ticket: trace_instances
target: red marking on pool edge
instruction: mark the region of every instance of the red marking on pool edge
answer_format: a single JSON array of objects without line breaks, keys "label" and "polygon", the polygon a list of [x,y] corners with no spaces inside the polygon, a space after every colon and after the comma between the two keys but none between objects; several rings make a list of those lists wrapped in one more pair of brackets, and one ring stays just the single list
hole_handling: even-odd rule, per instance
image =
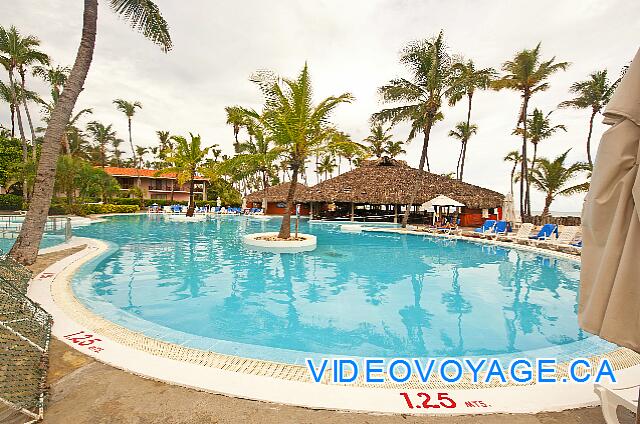
[{"label": "red marking on pool edge", "polygon": [[75,345],[85,347],[89,350],[93,352],[98,353],[105,349],[98,346],[98,343],[102,341],[100,338],[95,338],[93,334],[89,334],[82,331],[62,336],[66,339],[70,341]]},{"label": "red marking on pool edge", "polygon": [[417,393],[413,400],[407,392],[401,392],[400,394],[404,399],[409,409],[420,408],[428,409],[429,408],[456,408],[457,406],[456,402],[445,392],[439,392],[436,394],[437,398],[437,402],[435,399],[431,404],[432,399],[429,394],[422,392]]},{"label": "red marking on pool edge", "polygon": [[39,277],[37,278],[41,279],[45,279],[50,278],[56,275],[55,273],[41,273]]}]

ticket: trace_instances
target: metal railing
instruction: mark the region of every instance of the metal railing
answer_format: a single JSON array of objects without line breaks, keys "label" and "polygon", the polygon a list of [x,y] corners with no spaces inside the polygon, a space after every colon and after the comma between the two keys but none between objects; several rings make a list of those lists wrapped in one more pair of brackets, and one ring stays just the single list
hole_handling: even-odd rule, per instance
[{"label": "metal railing", "polygon": [[[24,216],[18,215],[0,215],[0,239],[16,239],[21,230],[24,220]],[[64,234],[65,238],[65,241],[69,240],[72,236],[71,218],[67,217],[48,217],[44,229],[45,234]]]},{"label": "metal railing", "polygon": [[22,422],[36,422],[43,418],[46,389],[46,378],[48,367],[48,354],[52,321],[51,315],[26,296],[26,289],[31,278],[31,271],[9,258],[0,251],[0,417],[16,422],[22,417]]}]

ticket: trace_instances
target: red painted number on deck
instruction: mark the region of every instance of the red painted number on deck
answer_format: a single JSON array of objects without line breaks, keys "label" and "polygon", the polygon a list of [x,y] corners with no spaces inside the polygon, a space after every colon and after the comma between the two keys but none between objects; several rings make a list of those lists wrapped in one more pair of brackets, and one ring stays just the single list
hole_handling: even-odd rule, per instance
[{"label": "red painted number on deck", "polygon": [[422,392],[416,394],[417,399],[415,404],[413,403],[409,394],[405,392],[401,392],[400,394],[404,399],[407,405],[410,409],[419,408],[427,409],[430,408],[438,408],[442,407],[447,408],[456,408],[456,402],[452,399],[451,399],[447,393],[437,393],[437,402],[430,403],[431,401],[431,397],[429,394]]},{"label": "red painted number on deck", "polygon": [[92,351],[97,353],[103,350],[103,348],[94,345],[103,340],[96,338],[91,334],[84,333],[84,331],[79,332],[70,334],[63,336],[66,339],[79,346],[88,347],[88,349]]}]

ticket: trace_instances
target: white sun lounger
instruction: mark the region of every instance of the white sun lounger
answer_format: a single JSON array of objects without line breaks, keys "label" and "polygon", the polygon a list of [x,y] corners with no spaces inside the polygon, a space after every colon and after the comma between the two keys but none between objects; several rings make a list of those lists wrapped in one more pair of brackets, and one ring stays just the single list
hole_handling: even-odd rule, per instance
[{"label": "white sun lounger", "polygon": [[560,233],[558,238],[552,238],[543,240],[537,243],[542,244],[546,244],[550,247],[571,247],[571,243],[573,242],[577,235],[580,227],[576,226],[565,226]]},{"label": "white sun lounger", "polygon": [[636,413],[638,406],[638,400],[640,385],[636,386],[621,388],[620,389],[608,388],[598,384],[596,384],[594,388],[595,393],[599,396],[604,417],[607,424],[620,424],[616,411],[618,406],[621,406],[635,413]]},{"label": "white sun lounger", "polygon": [[534,225],[530,223],[522,223],[515,235],[511,234],[497,235],[497,240],[522,241],[528,241],[532,230],[534,227]]}]

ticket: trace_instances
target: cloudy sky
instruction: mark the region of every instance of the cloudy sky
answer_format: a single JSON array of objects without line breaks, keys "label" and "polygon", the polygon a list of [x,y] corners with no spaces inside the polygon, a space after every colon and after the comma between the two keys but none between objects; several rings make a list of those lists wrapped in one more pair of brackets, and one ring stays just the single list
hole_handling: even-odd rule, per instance
[{"label": "cloudy sky", "polygon": [[[256,69],[270,69],[283,76],[294,76],[307,60],[312,74],[316,98],[351,91],[357,101],[340,107],[333,118],[337,126],[358,141],[368,135],[370,115],[382,108],[375,90],[391,78],[408,75],[398,61],[399,50],[412,40],[431,37],[443,29],[452,52],[474,59],[478,67],[498,67],[516,52],[542,42],[543,57],[572,62],[571,68],[552,77],[549,90],[534,97],[531,105],[549,111],[568,98],[569,84],[585,78],[593,71],[605,69],[616,79],[622,66],[632,59],[640,44],[640,1],[630,0],[449,1],[421,0],[291,0],[185,1],[157,0],[169,24],[175,48],[167,55],[115,17],[104,0],[100,6],[97,45],[91,70],[77,106],[94,108],[92,119],[113,124],[120,137],[126,138],[126,119],[111,105],[114,98],[138,100],[144,105],[133,120],[134,143],[150,147],[156,143],[155,130],[168,130],[175,134],[200,133],[207,144],[218,143],[226,154],[232,154],[232,129],[225,124],[224,106],[239,105],[259,108],[261,99],[256,87],[247,78]],[[506,193],[509,189],[510,165],[501,161],[505,154],[519,147],[519,140],[511,135],[520,101],[516,92],[482,92],[475,96],[472,119],[480,130],[470,142],[464,180]],[[81,31],[82,1],[78,0],[0,2],[0,25],[15,25],[24,33],[38,36],[56,64],[72,65]],[[565,124],[568,131],[543,142],[538,151],[549,158],[571,148],[570,160],[586,160],[585,145],[589,112],[561,109],[552,114],[553,122]],[[437,124],[432,133],[430,151],[432,171],[444,174],[455,170],[459,144],[447,136],[449,130],[466,115],[464,104],[444,109],[445,120]],[[580,211],[583,195],[558,199],[551,208],[557,211]],[[406,159],[415,167],[419,158],[420,141],[408,145]],[[400,125],[392,130],[398,140],[407,139],[408,127]],[[44,95],[49,91],[45,85],[31,78],[29,85]],[[595,146],[605,128],[598,122],[594,132]],[[0,106],[0,123],[8,126],[6,107]],[[535,193],[533,210],[542,208],[542,195]]]}]

